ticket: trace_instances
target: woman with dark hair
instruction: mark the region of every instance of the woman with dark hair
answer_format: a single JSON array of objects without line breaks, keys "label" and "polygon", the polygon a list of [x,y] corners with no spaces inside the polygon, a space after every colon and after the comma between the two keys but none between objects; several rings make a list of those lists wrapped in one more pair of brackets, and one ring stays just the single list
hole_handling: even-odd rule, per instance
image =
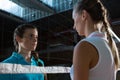
[{"label": "woman with dark hair", "polygon": [[[6,59],[2,62],[5,63],[20,64],[25,65],[29,65],[40,66],[44,66],[44,62],[40,59],[39,58],[38,53],[35,52],[36,46],[37,48],[38,38],[38,31],[36,27],[30,24],[23,24],[21,25],[20,25],[15,29],[14,34],[14,41],[15,49],[16,49],[9,58]],[[11,77],[15,80],[44,80],[44,74],[35,74],[29,73],[27,74],[13,74],[16,75]],[[9,80],[12,78],[10,77],[8,77]],[[9,76],[11,76],[10,74]]]},{"label": "woman with dark hair", "polygon": [[75,47],[74,49],[73,60],[73,65],[71,68],[71,72],[70,72],[72,80],[116,80],[116,71],[119,66],[119,60],[118,51],[114,39],[113,41],[113,36],[117,37],[113,32],[110,27],[110,24],[108,20],[107,11],[103,5],[102,4],[100,0],[82,0],[76,4],[73,9],[73,13],[74,27],[80,36],[81,35],[85,36],[85,39],[81,40]]}]

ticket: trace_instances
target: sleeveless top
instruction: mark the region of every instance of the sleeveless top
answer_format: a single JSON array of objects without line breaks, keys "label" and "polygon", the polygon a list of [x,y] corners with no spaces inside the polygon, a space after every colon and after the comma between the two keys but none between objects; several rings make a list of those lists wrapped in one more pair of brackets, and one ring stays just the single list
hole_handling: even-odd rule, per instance
[{"label": "sleeveless top", "polygon": [[[95,66],[89,70],[89,76],[88,80],[116,80],[116,74],[115,65],[112,53],[110,48],[108,44],[104,34],[99,32],[94,32],[92,33],[86,38],[81,41],[86,41],[92,45],[97,49],[99,57],[98,63],[95,65],[97,66]],[[74,65],[72,65],[70,73],[71,79],[73,80],[73,75],[74,77],[73,71],[74,71],[73,69]]]}]

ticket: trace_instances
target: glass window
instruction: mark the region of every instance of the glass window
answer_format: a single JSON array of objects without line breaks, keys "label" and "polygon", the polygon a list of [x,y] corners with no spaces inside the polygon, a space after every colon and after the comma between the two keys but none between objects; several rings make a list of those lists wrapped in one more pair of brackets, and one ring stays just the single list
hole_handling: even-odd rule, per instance
[{"label": "glass window", "polygon": [[7,0],[0,0],[0,10],[2,10],[10,13],[15,15],[19,17],[22,17],[22,14],[23,8],[16,4],[11,1]]}]

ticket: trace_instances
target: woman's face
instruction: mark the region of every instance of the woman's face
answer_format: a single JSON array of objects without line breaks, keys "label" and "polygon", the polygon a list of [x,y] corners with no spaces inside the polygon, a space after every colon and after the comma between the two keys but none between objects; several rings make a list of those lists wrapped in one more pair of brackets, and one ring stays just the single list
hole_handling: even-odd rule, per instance
[{"label": "woman's face", "polygon": [[84,24],[85,25],[82,19],[82,15],[77,13],[74,11],[73,12],[73,16],[74,24],[73,28],[77,31],[79,35],[84,35],[84,30],[85,28]]},{"label": "woman's face", "polygon": [[21,46],[21,49],[23,49],[27,51],[34,51],[36,49],[38,40],[38,31],[35,29],[26,29],[24,34],[22,39],[21,37],[19,42],[18,43],[20,48]]}]

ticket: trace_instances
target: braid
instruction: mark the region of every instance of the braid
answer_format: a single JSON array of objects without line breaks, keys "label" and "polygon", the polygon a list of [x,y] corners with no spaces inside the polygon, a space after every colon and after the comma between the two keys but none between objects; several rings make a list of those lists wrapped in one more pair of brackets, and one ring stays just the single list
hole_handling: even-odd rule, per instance
[{"label": "braid", "polygon": [[108,28],[108,26],[106,26],[107,22],[106,24],[104,20],[103,23],[105,25],[105,29],[107,36],[108,43],[112,51],[112,52],[116,66],[117,69],[119,66],[119,59],[118,50],[116,45],[112,37],[111,33]]},{"label": "braid", "polygon": [[39,61],[39,56],[37,52],[33,51],[31,53],[31,57],[34,57],[35,61],[37,62],[38,66],[42,66],[42,65]]},{"label": "braid", "polygon": [[103,23],[102,31],[105,31],[107,35],[107,37],[108,43],[112,51],[112,52],[114,59],[116,67],[117,69],[119,66],[119,59],[118,50],[116,45],[112,37],[112,32],[111,34],[112,29],[110,28],[110,24],[109,24],[107,15],[107,11],[103,6],[101,3],[100,1],[100,3],[102,8],[103,14],[103,21],[102,19]]}]

